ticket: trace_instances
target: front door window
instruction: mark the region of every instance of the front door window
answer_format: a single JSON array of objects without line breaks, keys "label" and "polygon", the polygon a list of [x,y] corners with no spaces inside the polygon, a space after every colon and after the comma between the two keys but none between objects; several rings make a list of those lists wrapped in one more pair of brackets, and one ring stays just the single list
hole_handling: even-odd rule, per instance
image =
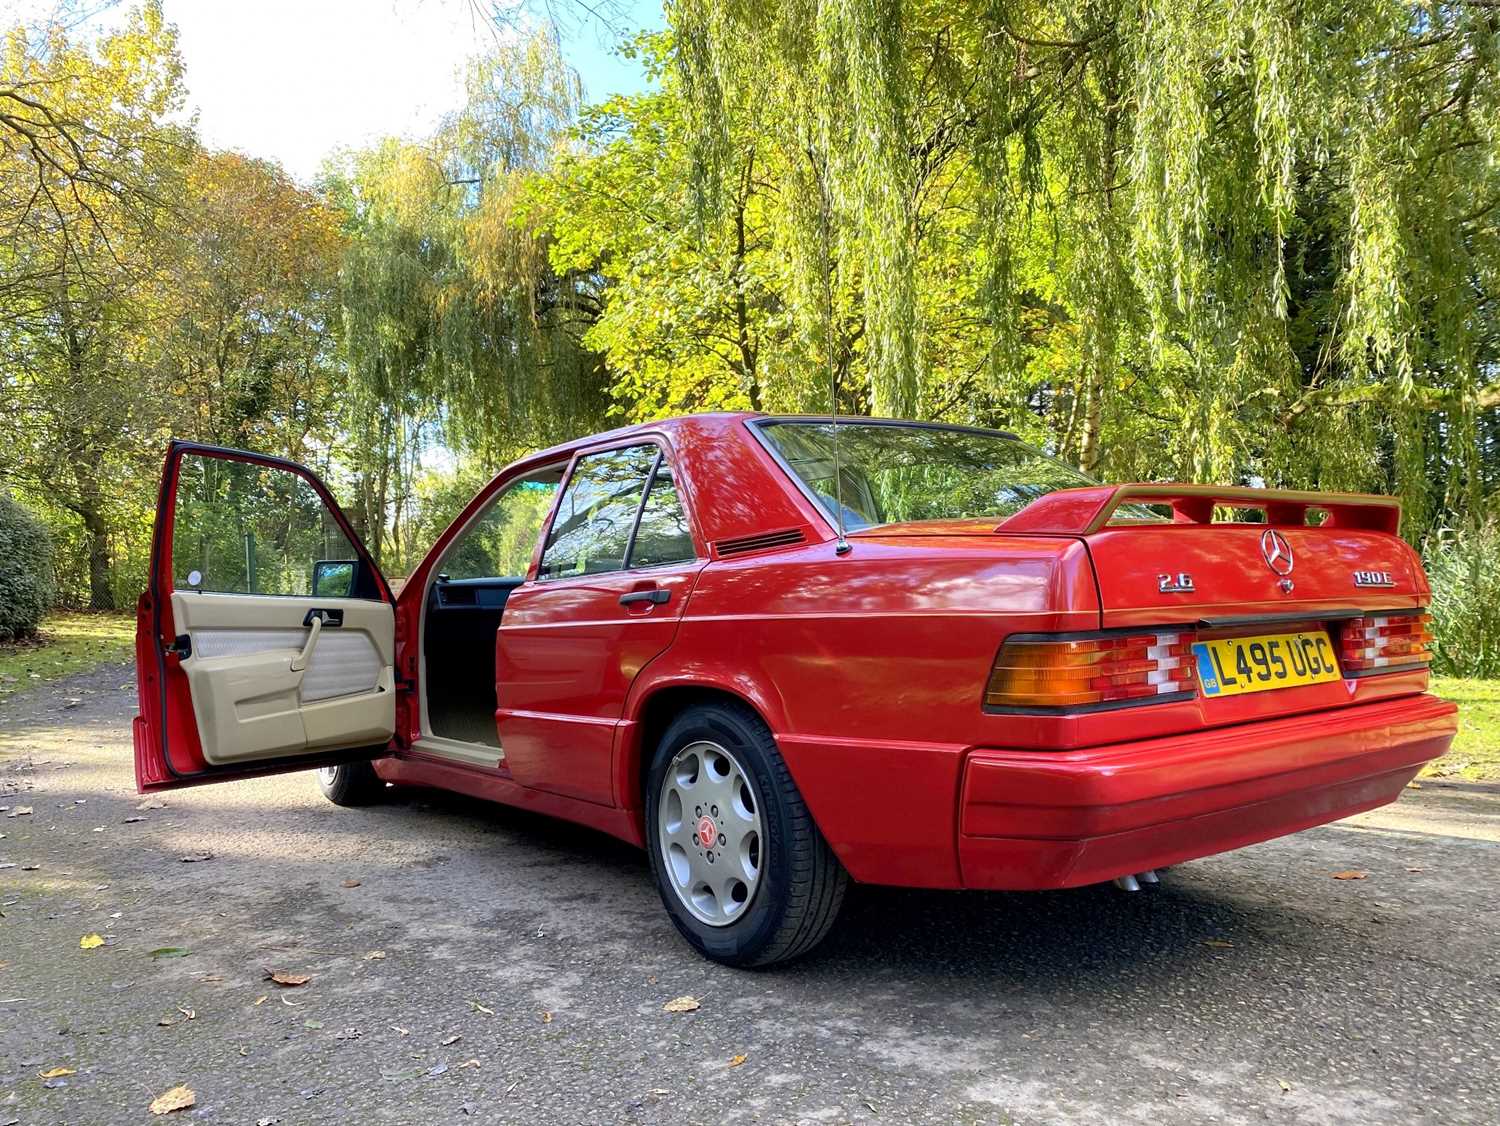
[{"label": "front door window", "polygon": [[186,453],[180,459],[174,508],[171,558],[173,589],[236,594],[339,597],[352,594],[357,568],[356,551],[310,483],[298,473],[274,466]]}]

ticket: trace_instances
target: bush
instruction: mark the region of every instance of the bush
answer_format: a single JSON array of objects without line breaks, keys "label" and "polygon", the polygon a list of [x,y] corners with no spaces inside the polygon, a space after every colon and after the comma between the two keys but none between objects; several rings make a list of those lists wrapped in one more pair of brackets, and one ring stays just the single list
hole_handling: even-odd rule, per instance
[{"label": "bush", "polygon": [[8,496],[0,492],[0,641],[34,635],[44,613],[52,606],[55,594],[53,576],[51,541],[43,523]]},{"label": "bush", "polygon": [[1492,678],[1500,675],[1500,566],[1500,522],[1492,521],[1476,529],[1465,531],[1441,531],[1429,541],[1425,562],[1433,590],[1432,610],[1435,636],[1433,671],[1455,676]]}]

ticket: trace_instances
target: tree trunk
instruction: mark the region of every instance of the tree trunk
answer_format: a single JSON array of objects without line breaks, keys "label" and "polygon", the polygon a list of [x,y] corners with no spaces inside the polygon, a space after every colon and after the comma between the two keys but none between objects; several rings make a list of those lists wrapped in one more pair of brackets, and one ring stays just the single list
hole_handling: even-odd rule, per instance
[{"label": "tree trunk", "polygon": [[1082,472],[1094,475],[1101,459],[1100,442],[1100,433],[1102,425],[1102,396],[1098,372],[1091,372],[1083,389],[1084,400],[1082,410],[1083,427],[1079,442],[1078,464]]},{"label": "tree trunk", "polygon": [[761,391],[759,386],[756,350],[750,336],[747,299],[745,293],[747,266],[746,210],[753,186],[754,151],[752,147],[747,160],[743,188],[736,203],[735,220],[736,245],[734,270],[737,341],[740,354],[742,380],[752,410],[761,411]]},{"label": "tree trunk", "polygon": [[90,591],[89,605],[92,610],[117,610],[113,589],[110,581],[112,566],[109,544],[109,526],[102,512],[101,493],[98,483],[91,473],[75,470],[79,487],[79,501],[76,510],[85,527]]}]

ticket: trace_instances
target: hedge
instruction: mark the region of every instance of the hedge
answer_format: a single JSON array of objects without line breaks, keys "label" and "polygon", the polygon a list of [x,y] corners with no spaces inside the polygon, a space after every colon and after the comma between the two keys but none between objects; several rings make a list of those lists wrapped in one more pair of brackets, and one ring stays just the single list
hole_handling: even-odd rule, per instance
[{"label": "hedge", "polygon": [[35,634],[43,615],[53,604],[55,597],[51,540],[43,523],[10,497],[0,492],[0,640],[10,640]]}]

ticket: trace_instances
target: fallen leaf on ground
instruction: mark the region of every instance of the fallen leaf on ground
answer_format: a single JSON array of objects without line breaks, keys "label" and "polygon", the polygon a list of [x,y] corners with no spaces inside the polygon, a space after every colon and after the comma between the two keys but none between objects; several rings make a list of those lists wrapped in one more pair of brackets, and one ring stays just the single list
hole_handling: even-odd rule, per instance
[{"label": "fallen leaf on ground", "polygon": [[130,816],[123,819],[123,824],[129,824],[142,822],[146,820],[144,817],[134,816]]},{"label": "fallen leaf on ground", "polygon": [[404,1037],[410,1035],[410,1030],[401,1026],[392,1025],[390,1027],[400,1035]]},{"label": "fallen leaf on ground", "polygon": [[195,863],[207,861],[212,859],[214,854],[206,851],[185,854],[179,858],[182,863]]},{"label": "fallen leaf on ground", "polygon": [[440,1041],[440,1046],[449,1046],[462,1040],[462,1036],[458,1034],[454,1034],[447,1037]]},{"label": "fallen leaf on ground", "polygon": [[1202,940],[1202,944],[1214,948],[1225,949],[1233,947],[1233,943],[1227,940],[1214,938]]},{"label": "fallen leaf on ground", "polygon": [[1421,783],[1414,781],[1407,783],[1407,787],[1411,789],[1418,790],[1422,789]]},{"label": "fallen leaf on ground", "polygon": [[49,1079],[76,1074],[74,1069],[63,1067],[55,1067],[46,1071],[38,1073],[40,1078],[45,1079]]},{"label": "fallen leaf on ground", "polygon": [[469,1003],[471,1006],[472,1011],[483,1013],[489,1015],[494,1015],[494,1010],[485,1006],[476,1000],[471,999]]},{"label": "fallen leaf on ground", "polygon": [[18,817],[32,815],[34,809],[30,806],[18,806],[7,814],[7,818],[16,818]]},{"label": "fallen leaf on ground", "polygon": [[264,979],[273,981],[277,985],[288,988],[304,986],[312,979],[310,975],[292,973],[284,970],[266,970]]},{"label": "fallen leaf on ground", "polygon": [[747,1055],[743,1054],[737,1054],[729,1059],[728,1066],[731,1068],[735,1068],[744,1064],[747,1060]]},{"label": "fallen leaf on ground", "polygon": [[158,1026],[163,1027],[171,1027],[178,1023],[175,1018],[167,1017],[159,1018]]},{"label": "fallen leaf on ground", "polygon": [[196,1019],[196,1014],[194,1009],[183,1007],[179,1007],[178,1012],[182,1014],[187,1020],[191,1021]]},{"label": "fallen leaf on ground", "polygon": [[320,1029],[324,1026],[322,1021],[311,1019],[306,1019],[304,1022],[304,1027],[311,1030],[316,1030]]},{"label": "fallen leaf on ground", "polygon": [[354,879],[347,879],[342,882],[342,887],[348,889],[356,888],[361,886],[361,881]]},{"label": "fallen leaf on ground", "polygon": [[105,944],[103,937],[96,933],[86,935],[81,938],[79,944],[80,948],[86,950],[98,948]]},{"label": "fallen leaf on ground", "polygon": [[1332,873],[1332,878],[1338,880],[1362,880],[1367,878],[1367,873],[1359,870],[1345,870]]},{"label": "fallen leaf on ground", "polygon": [[180,1085],[165,1092],[152,1101],[149,1107],[150,1111],[153,1115],[163,1115],[195,1106],[196,1097],[192,1090],[184,1085]]},{"label": "fallen leaf on ground", "polygon": [[540,1014],[542,1023],[549,1024],[553,1022],[554,1016],[553,1012],[549,1011],[545,1011]]},{"label": "fallen leaf on ground", "polygon": [[1277,1082],[1283,1092],[1290,1092],[1292,1088],[1290,1083],[1283,1079],[1277,1079]]},{"label": "fallen leaf on ground", "polygon": [[373,950],[364,955],[364,960],[383,960],[386,956],[386,952],[382,950]]},{"label": "fallen leaf on ground", "polygon": [[165,803],[158,799],[150,798],[138,804],[135,809],[139,811],[146,811],[166,808]]},{"label": "fallen leaf on ground", "polygon": [[462,1062],[457,1066],[461,1069],[480,1068],[482,1063],[476,1058],[472,1058]]},{"label": "fallen leaf on ground", "polygon": [[683,1013],[695,1011],[700,1008],[700,1002],[689,994],[672,1000],[663,1005],[663,1011],[671,1013]]},{"label": "fallen leaf on ground", "polygon": [[154,960],[158,960],[164,958],[172,958],[185,957],[190,955],[192,952],[183,948],[169,947],[162,947],[150,951],[149,956]]},{"label": "fallen leaf on ground", "polygon": [[268,995],[262,995],[253,1002],[254,1006],[258,1006],[262,1004],[268,1000]]}]

